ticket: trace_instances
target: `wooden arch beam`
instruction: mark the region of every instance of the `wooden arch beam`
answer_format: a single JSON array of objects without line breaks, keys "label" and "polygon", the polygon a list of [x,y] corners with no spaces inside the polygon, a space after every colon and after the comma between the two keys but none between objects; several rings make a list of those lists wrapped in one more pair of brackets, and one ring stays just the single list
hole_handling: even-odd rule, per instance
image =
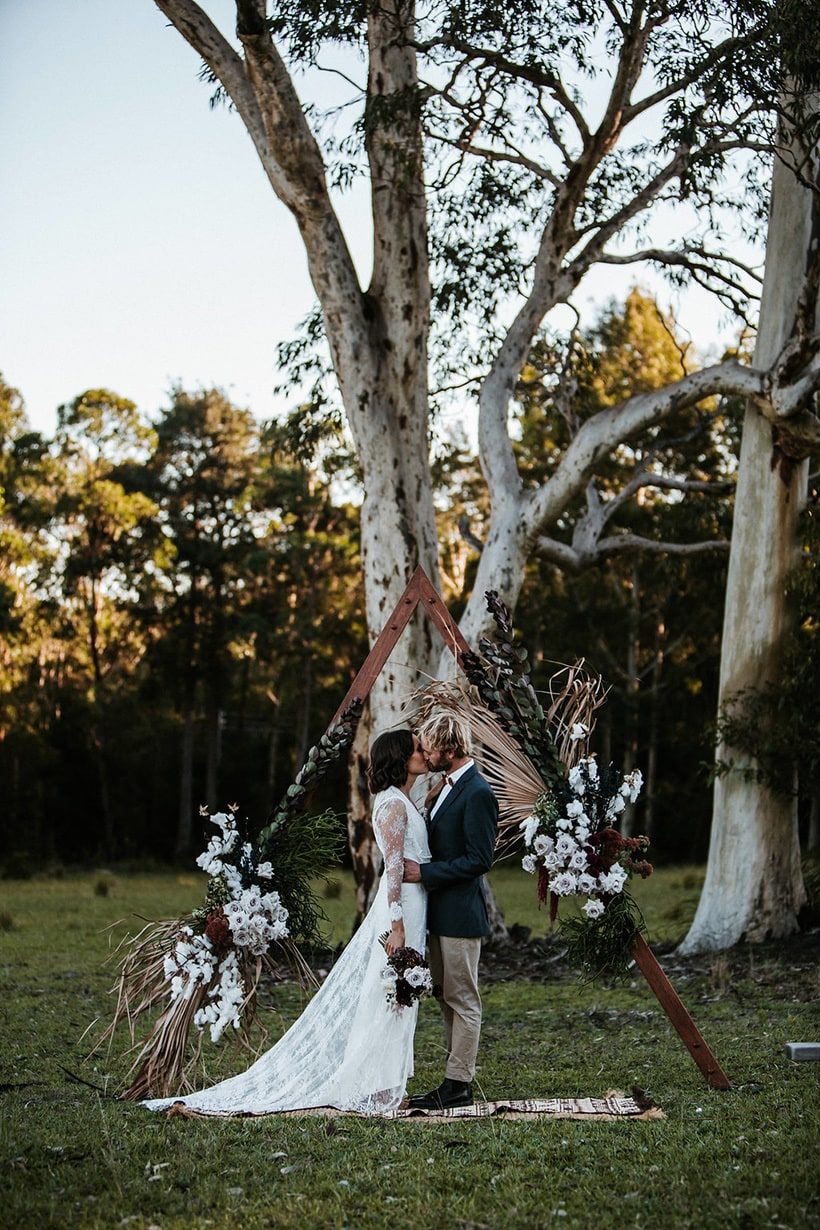
[{"label": "wooden arch beam", "polygon": [[[458,626],[421,566],[418,566],[332,719],[332,727],[352,701],[366,699],[402,634],[420,605],[426,613],[446,645],[459,663],[462,653],[471,651]],[[637,965],[708,1084],[715,1089],[727,1090],[731,1088],[730,1082],[643,936],[637,934],[632,945],[632,954]]]}]

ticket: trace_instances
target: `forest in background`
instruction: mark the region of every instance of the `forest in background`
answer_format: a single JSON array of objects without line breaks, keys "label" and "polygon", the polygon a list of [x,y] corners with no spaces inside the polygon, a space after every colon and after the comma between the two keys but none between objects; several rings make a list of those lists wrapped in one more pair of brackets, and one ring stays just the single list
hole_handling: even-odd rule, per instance
[{"label": "forest in background", "polygon": [[[152,423],[121,393],[92,388],[60,407],[52,439],[30,430],[21,393],[5,382],[0,389],[0,637],[0,772],[4,802],[1,864],[10,876],[55,863],[187,858],[208,826],[197,810],[235,803],[258,828],[323,730],[367,651],[358,521],[361,478],[342,428],[306,404],[281,421],[261,422],[216,389],[171,389],[167,405]],[[668,549],[618,550],[579,572],[537,555],[529,562],[515,620],[536,661],[536,686],[543,686],[556,665],[582,658],[611,688],[593,744],[601,759],[644,771],[646,787],[633,819],[634,829],[650,834],[658,860],[701,860],[707,852],[723,600],[741,415],[740,401],[726,397],[677,412],[642,446],[621,445],[601,472],[598,488],[616,498],[639,463],[660,460],[666,473],[686,475],[686,490],[645,488],[619,511],[620,529]],[[697,359],[653,300],[635,288],[623,305],[611,304],[579,341],[562,395],[542,376],[554,360],[543,340],[533,352],[516,389],[515,450],[525,481],[543,483],[566,447],[574,423],[641,391],[658,388],[695,367]],[[458,618],[472,589],[488,510],[478,462],[463,433],[437,422],[432,447],[444,598]],[[342,770],[324,785],[322,803],[338,806],[342,829],[346,786]],[[804,522],[811,537],[816,491]],[[681,554],[668,544],[699,543]],[[813,632],[808,614],[799,634]],[[788,704],[800,693],[783,689]]]}]

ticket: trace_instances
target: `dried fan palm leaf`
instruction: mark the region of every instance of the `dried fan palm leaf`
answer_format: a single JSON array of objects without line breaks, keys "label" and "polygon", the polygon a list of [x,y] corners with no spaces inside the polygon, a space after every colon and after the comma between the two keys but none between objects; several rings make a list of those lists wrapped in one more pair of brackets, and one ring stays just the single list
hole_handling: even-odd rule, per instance
[{"label": "dried fan palm leaf", "polygon": [[[500,816],[497,851],[504,851],[518,838],[521,821],[531,814],[537,797],[549,792],[549,787],[530,759],[483,702],[476,697],[475,690],[455,682],[433,681],[414,692],[405,703],[404,709],[412,711],[415,723],[420,725],[438,708],[452,709],[469,717],[475,743],[474,754],[481,771],[491,785],[499,803]],[[563,666],[549,678],[547,690],[549,705],[544,708],[545,724],[556,746],[561,761],[568,771],[588,753],[589,739],[595,724],[595,714],[605,700],[608,691],[600,677],[585,669],[584,658],[571,665]],[[582,723],[586,731],[583,738],[573,738],[573,728]]]},{"label": "dried fan palm leaf", "polygon": [[473,753],[480,770],[492,787],[499,804],[500,817],[497,849],[506,848],[518,835],[518,827],[522,819],[531,814],[535,800],[549,789],[531,762],[486,706],[471,696],[468,690],[457,683],[436,680],[413,693],[404,706],[414,712],[414,723],[421,725],[435,709],[452,709],[467,716],[470,722],[474,742]]}]

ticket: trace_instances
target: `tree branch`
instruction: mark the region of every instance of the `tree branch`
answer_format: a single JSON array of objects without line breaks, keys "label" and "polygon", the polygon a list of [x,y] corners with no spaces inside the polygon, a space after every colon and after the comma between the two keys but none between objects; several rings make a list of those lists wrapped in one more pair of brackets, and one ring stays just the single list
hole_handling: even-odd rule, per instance
[{"label": "tree branch", "polygon": [[692,543],[682,543],[657,541],[627,532],[623,532],[601,540],[598,546],[599,557],[617,552],[632,551],[647,551],[675,555],[690,555],[699,554],[709,551],[728,551],[731,545],[728,540],[718,539]]},{"label": "tree branch", "polygon": [[[792,434],[812,443],[820,443],[820,420],[809,409],[811,398],[820,386],[820,358],[819,354],[794,384],[782,390],[777,384],[777,364],[769,371],[761,371],[731,360],[688,374],[678,381],[659,390],[637,394],[619,405],[602,410],[584,422],[548,481],[525,498],[523,510],[525,532],[530,542],[536,539],[542,527],[553,523],[570,501],[583,490],[597,462],[607,456],[613,448],[676,411],[694,405],[708,396],[733,394],[752,398],[765,416],[776,423],[788,415],[780,413],[779,407],[787,408]],[[790,388],[799,391],[789,396]]]},{"label": "tree branch", "polygon": [[700,554],[713,551],[727,551],[731,545],[729,541],[720,539],[691,543],[680,543],[654,540],[635,534],[624,532],[600,540],[582,551],[551,537],[541,536],[535,541],[535,547],[539,555],[553,562],[564,570],[577,573],[600,562],[607,557],[619,552],[647,552],[682,556]]}]

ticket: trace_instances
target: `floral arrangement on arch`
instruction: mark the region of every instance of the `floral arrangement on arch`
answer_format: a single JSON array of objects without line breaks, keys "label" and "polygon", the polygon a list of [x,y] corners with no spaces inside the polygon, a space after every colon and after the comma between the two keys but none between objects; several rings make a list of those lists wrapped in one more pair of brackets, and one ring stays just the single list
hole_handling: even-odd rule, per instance
[{"label": "floral arrangement on arch", "polygon": [[[213,1043],[227,1033],[257,1055],[265,1046],[268,1031],[261,1025],[257,1048],[251,1043],[251,1028],[256,1018],[258,990],[263,973],[279,979],[284,964],[305,984],[316,984],[298,944],[317,942],[322,911],[312,889],[312,878],[339,854],[340,828],[336,813],[305,814],[308,796],[325,772],[351,745],[362,708],[357,700],[309,752],[306,761],[268,823],[252,840],[240,832],[237,807],[210,816],[206,807],[200,810],[218,829],[195,862],[208,876],[204,904],[182,919],[151,921],[137,935],[125,935],[113,955],[123,952],[118,980],[111,990],[117,997],[113,1019],[89,1054],[93,1055],[107,1040],[110,1047],[119,1024],[126,1021],[136,1055],[128,1075],[134,1078],[121,1096],[132,1101],[194,1090],[190,1078],[200,1062],[203,1031],[207,1028]],[[145,1038],[135,1042],[135,1023],[158,1007],[162,1009]]]},{"label": "floral arrangement on arch", "polygon": [[[641,789],[642,775],[637,769],[619,781],[613,769],[600,770],[594,757],[585,757],[569,771],[565,784],[554,793],[544,793],[536,799],[531,815],[520,823],[527,852],[522,859],[523,870],[538,874],[538,897],[543,902],[549,898],[552,919],[556,916],[559,898],[577,895],[586,897],[581,912],[589,919],[597,921],[614,898],[623,893],[630,876],[635,872],[646,878],[653,868],[643,857],[650,844],[647,837],[624,838],[615,826],[627,803],[635,803]],[[586,738],[586,728],[580,724],[574,738]]]},{"label": "floral arrangement on arch", "polygon": [[582,660],[553,674],[544,693],[537,692],[531,681],[528,651],[516,641],[509,611],[493,590],[485,596],[496,627],[494,636],[480,639],[478,653],[463,653],[460,660],[470,687],[435,682],[420,690],[414,701],[419,720],[433,707],[444,705],[468,711],[474,735],[476,759],[498,798],[500,811],[498,850],[504,853],[524,841],[523,869],[537,877],[539,903],[548,903],[552,922],[557,918],[561,899],[582,898],[579,914],[560,918],[560,930],[570,958],[588,976],[623,977],[630,965],[632,940],[646,928],[641,912],[627,889],[632,875],[649,876],[653,868],[646,858],[648,837],[624,837],[618,829],[622,812],[638,798],[643,781],[639,770],[621,776],[612,765],[602,767],[588,751],[595,715],[607,696],[601,679],[587,671]]}]

